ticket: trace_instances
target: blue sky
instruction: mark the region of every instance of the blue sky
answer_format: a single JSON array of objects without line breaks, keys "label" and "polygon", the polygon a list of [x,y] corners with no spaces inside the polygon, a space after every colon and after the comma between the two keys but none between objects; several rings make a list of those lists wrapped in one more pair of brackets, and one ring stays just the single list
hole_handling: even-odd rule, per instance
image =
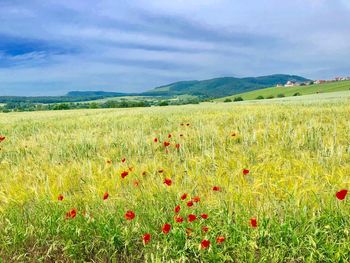
[{"label": "blue sky", "polygon": [[350,75],[350,0],[295,0],[291,1],[271,0],[171,0],[110,0],[106,1],[84,0],[28,0],[0,0],[0,95],[60,95],[72,90],[98,90],[128,92],[144,91],[153,87],[181,80],[205,79],[223,76],[255,76],[279,73],[296,74],[315,79],[320,78],[331,78],[338,75]]}]

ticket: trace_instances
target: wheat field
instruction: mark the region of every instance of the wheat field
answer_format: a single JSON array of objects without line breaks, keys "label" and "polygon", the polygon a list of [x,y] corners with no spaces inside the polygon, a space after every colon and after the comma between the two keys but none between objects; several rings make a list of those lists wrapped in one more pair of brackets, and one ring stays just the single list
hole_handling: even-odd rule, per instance
[{"label": "wheat field", "polygon": [[205,103],[198,105],[128,109],[60,111],[0,114],[0,135],[5,137],[0,143],[0,258],[4,262],[317,262],[350,262],[350,202],[345,192],[350,186],[350,103],[344,99],[332,102],[249,104],[221,103]]}]

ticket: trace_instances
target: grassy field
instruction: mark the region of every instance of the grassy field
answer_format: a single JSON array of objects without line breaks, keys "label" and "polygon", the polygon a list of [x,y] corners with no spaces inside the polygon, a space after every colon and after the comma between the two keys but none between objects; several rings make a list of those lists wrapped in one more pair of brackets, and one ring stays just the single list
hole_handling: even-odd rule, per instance
[{"label": "grassy field", "polygon": [[350,262],[350,201],[341,190],[350,188],[350,104],[345,98],[332,101],[264,104],[206,103],[198,105],[128,109],[36,112],[0,114],[0,135],[5,137],[0,144],[0,258],[5,262],[167,262]]},{"label": "grassy field", "polygon": [[325,93],[341,91],[350,91],[350,81],[339,81],[341,82],[336,82],[323,84],[306,86],[286,87],[273,87],[264,89],[256,90],[249,92],[238,94],[223,98],[218,99],[218,101],[223,101],[226,99],[233,99],[236,97],[241,97],[245,100],[254,100],[260,96],[262,96],[266,99],[270,96],[277,97],[280,93],[287,97],[292,96],[297,93],[301,95],[306,95],[320,93]]}]

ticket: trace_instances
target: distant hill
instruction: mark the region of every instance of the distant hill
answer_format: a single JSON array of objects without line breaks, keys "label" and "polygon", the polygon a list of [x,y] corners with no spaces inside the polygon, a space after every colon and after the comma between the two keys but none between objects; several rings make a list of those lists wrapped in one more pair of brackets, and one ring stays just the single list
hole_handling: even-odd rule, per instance
[{"label": "distant hill", "polygon": [[281,97],[298,96],[314,94],[321,93],[327,93],[343,91],[350,91],[350,81],[336,81],[338,82],[333,82],[322,84],[315,84],[306,86],[284,87],[273,87],[261,89],[234,95],[217,99],[219,101],[223,101],[231,99],[232,101],[236,97],[240,97],[246,100],[264,99],[271,98]]},{"label": "distant hill", "polygon": [[64,96],[71,97],[111,97],[128,96],[133,94],[122,93],[118,92],[114,92],[96,91],[70,91]]},{"label": "distant hill", "polygon": [[277,74],[273,75],[256,77],[249,77],[241,78],[229,77],[217,78],[200,81],[195,80],[193,81],[182,81],[158,87],[141,94],[145,96],[167,96],[182,95],[186,94],[191,95],[205,97],[222,97],[250,91],[264,88],[286,83],[288,81],[305,82],[310,80],[303,77],[294,75]]}]

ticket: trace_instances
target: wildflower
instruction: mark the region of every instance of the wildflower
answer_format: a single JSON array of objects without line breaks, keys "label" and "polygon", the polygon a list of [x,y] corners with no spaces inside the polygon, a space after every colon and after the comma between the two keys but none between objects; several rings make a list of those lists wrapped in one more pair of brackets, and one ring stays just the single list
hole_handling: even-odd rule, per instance
[{"label": "wildflower", "polygon": [[200,200],[200,197],[198,196],[197,196],[192,199],[194,203],[195,201],[197,204]]},{"label": "wildflower", "polygon": [[188,123],[185,125],[190,126],[190,124]]},{"label": "wildflower", "polygon": [[208,232],[209,228],[207,226],[203,226],[202,229],[203,232]]},{"label": "wildflower", "polygon": [[201,218],[206,219],[208,218],[208,214],[201,214]]},{"label": "wildflower", "polygon": [[344,200],[348,192],[348,190],[344,189],[341,190],[336,193],[336,195],[337,199],[342,200]]},{"label": "wildflower", "polygon": [[183,134],[180,134],[180,137],[183,137]]},{"label": "wildflower", "polygon": [[166,147],[168,147],[170,144],[170,142],[164,141],[163,145]]},{"label": "wildflower", "polygon": [[168,138],[171,138],[173,136],[170,134],[168,134]]},{"label": "wildflower", "polygon": [[126,160],[126,158],[122,158],[121,162],[124,163]]},{"label": "wildflower", "polygon": [[129,210],[129,211],[126,212],[125,217],[126,220],[133,220],[135,217],[135,213],[134,212]]},{"label": "wildflower", "polygon": [[201,243],[201,248],[203,249],[207,249],[210,245],[210,241],[208,240],[202,240]]},{"label": "wildflower", "polygon": [[128,168],[130,172],[132,172],[134,168],[132,167],[130,167]]},{"label": "wildflower", "polygon": [[72,209],[66,213],[66,219],[71,218],[72,219],[76,217],[77,213],[77,209],[75,208]]},{"label": "wildflower", "polygon": [[175,146],[178,151],[180,148],[180,144],[178,142]]},{"label": "wildflower", "polygon": [[214,191],[220,191],[221,189],[219,186],[215,186],[211,189]]},{"label": "wildflower", "polygon": [[158,142],[158,138],[154,138],[154,140],[153,140],[156,144]]},{"label": "wildflower", "polygon": [[147,174],[146,170],[145,172],[144,170],[142,173],[142,176],[146,176]]},{"label": "wildflower", "polygon": [[174,210],[176,212],[174,213],[179,213],[180,209],[181,209],[180,205],[177,205]]},{"label": "wildflower", "polygon": [[237,135],[234,131],[231,135],[233,137],[235,137]]},{"label": "wildflower", "polygon": [[181,223],[185,220],[181,217],[175,217],[175,221],[178,223]]},{"label": "wildflower", "polygon": [[181,196],[181,200],[185,200],[187,197],[187,193],[185,193]]},{"label": "wildflower", "polygon": [[254,228],[258,227],[257,226],[257,219],[255,218],[251,218],[250,221],[251,226]]},{"label": "wildflower", "polygon": [[188,201],[187,204],[188,207],[192,207],[193,206],[193,202],[192,201]]},{"label": "wildflower", "polygon": [[130,173],[128,171],[124,171],[121,173],[121,177],[124,178]]},{"label": "wildflower", "polygon": [[150,242],[151,238],[151,235],[148,233],[147,233],[143,235],[143,241],[144,245],[145,245]]},{"label": "wildflower", "polygon": [[112,160],[107,160],[107,162],[106,160],[107,164],[111,164],[112,162]]},{"label": "wildflower", "polygon": [[133,184],[134,184],[135,187],[138,187],[139,183],[136,179]]},{"label": "wildflower", "polygon": [[250,173],[251,172],[247,169],[243,169],[243,175],[246,175]]},{"label": "wildflower", "polygon": [[163,173],[165,171],[163,169],[159,169],[158,172],[159,173]]},{"label": "wildflower", "polygon": [[4,141],[6,137],[1,135],[0,136],[0,142]]},{"label": "wildflower", "polygon": [[105,192],[103,196],[103,200],[107,200],[109,196],[108,192]]},{"label": "wildflower", "polygon": [[225,241],[225,237],[221,236],[219,236],[218,238],[217,236],[216,243],[218,244],[223,243]]},{"label": "wildflower", "polygon": [[168,234],[169,233],[171,229],[171,225],[166,223],[167,224],[164,224],[162,228],[162,232],[165,234]]},{"label": "wildflower", "polygon": [[168,178],[165,178],[164,180],[164,184],[167,184],[165,185],[170,186],[172,184],[172,180]]},{"label": "wildflower", "polygon": [[196,215],[192,214],[189,214],[188,217],[188,221],[191,222],[192,222],[197,219]]},{"label": "wildflower", "polygon": [[58,195],[58,200],[61,201],[64,199],[64,196],[61,194]]}]

